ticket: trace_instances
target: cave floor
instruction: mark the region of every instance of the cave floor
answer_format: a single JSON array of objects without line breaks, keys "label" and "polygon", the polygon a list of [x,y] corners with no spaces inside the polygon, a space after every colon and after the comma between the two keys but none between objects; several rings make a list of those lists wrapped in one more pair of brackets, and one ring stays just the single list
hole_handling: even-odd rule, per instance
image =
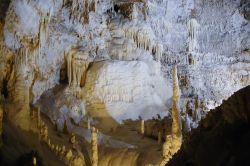
[{"label": "cave floor", "polygon": [[[131,148],[110,147],[106,145],[102,144],[98,146],[99,148],[99,154],[100,166],[105,166],[106,160],[109,158],[111,161],[115,154],[126,153],[122,155],[125,159],[119,159],[126,165],[127,160],[131,159],[137,161],[133,161],[136,165],[140,166],[148,164],[156,164],[160,162],[162,154],[162,144],[159,145],[157,141],[152,138],[146,137],[142,137],[139,132],[140,124],[139,120],[136,121],[128,120],[122,124],[116,126],[116,128],[105,128],[102,126],[108,126],[111,124],[103,124],[103,122],[109,122],[106,118],[106,120],[101,120],[99,124],[98,122],[95,126],[99,131],[114,140],[120,141],[134,146],[135,148]],[[56,130],[56,128],[46,116],[43,116],[43,120],[47,125],[49,129],[49,134],[52,140],[55,144],[64,145],[69,148],[73,145],[69,144],[70,134],[66,134]],[[84,156],[85,154],[85,162],[90,164],[90,153],[91,155],[90,145],[85,139],[78,135],[76,138],[79,146],[80,144],[81,150],[85,151]],[[82,121],[78,126],[74,126],[80,129],[86,129],[86,122]],[[132,157],[135,155],[139,156],[136,158]]]}]

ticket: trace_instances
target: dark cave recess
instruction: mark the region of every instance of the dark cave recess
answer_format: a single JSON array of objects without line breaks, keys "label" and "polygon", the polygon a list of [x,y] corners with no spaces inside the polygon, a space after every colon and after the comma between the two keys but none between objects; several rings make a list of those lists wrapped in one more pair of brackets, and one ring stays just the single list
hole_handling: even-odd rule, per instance
[{"label": "dark cave recess", "polygon": [[220,106],[208,113],[207,117],[201,121],[199,127],[190,133],[187,140],[183,144],[181,149],[166,166],[234,166],[249,166],[250,164],[249,153],[250,155],[250,142],[249,144],[250,136],[250,86],[249,86],[240,90],[233,95],[226,101]]}]

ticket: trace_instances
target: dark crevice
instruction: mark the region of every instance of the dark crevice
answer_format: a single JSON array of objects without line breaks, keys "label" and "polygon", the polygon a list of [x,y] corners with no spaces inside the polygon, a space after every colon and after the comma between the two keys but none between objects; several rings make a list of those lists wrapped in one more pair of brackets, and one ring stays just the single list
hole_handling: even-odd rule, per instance
[{"label": "dark crevice", "polygon": [[250,165],[250,161],[248,157],[250,153],[250,146],[249,142],[250,136],[250,120],[250,100],[249,102],[250,94],[250,85],[249,87],[244,88],[237,92],[226,101],[224,101],[222,105],[215,109],[209,112],[205,119],[201,120],[199,127],[191,132],[188,137],[183,144],[181,149],[173,158],[167,165],[172,166],[179,165],[177,166],[187,165],[200,166],[198,165],[207,166],[216,165],[231,166],[235,166],[242,165],[240,166]]},{"label": "dark crevice", "polygon": [[1,94],[4,95],[5,98],[8,98],[8,86],[7,88],[8,84],[8,81],[4,79],[2,83],[3,86]]},{"label": "dark crevice", "polygon": [[7,11],[10,3],[10,0],[0,0],[0,22],[4,21],[6,14]]}]

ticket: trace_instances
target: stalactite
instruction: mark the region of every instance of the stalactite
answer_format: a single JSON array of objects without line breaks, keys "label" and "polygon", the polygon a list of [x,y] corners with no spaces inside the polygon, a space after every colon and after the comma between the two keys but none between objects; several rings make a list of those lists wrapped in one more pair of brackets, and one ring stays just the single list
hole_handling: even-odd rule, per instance
[{"label": "stalactite", "polygon": [[39,33],[38,35],[39,39],[38,54],[37,63],[39,64],[41,56],[41,50],[44,46],[46,43],[46,41],[48,37],[48,27],[51,20],[52,15],[53,11],[53,7],[51,7],[49,13],[43,14],[41,17],[40,23],[39,26]]},{"label": "stalactite", "polygon": [[91,147],[92,159],[91,157],[92,166],[97,166],[98,164],[98,141],[97,136],[98,130],[93,127],[92,130],[91,143]]},{"label": "stalactite", "polygon": [[92,12],[96,12],[97,8],[96,6],[97,4],[97,0],[85,0],[87,1],[79,0],[72,0],[71,11],[71,15],[70,20],[71,18],[73,22],[75,21],[80,22],[86,24],[90,23],[89,22],[89,12],[94,11]]},{"label": "stalactite", "polygon": [[136,21],[136,20],[138,16],[138,10],[136,5],[133,5],[132,19],[132,20]]},{"label": "stalactite", "polygon": [[125,36],[125,37],[130,38],[133,40],[137,47],[137,48],[142,49],[151,53],[157,57],[154,58],[158,61],[160,61],[163,53],[163,45],[158,42],[155,45],[154,39],[153,41],[154,36],[150,29],[139,29],[135,27],[130,27],[128,28],[123,28],[123,29]]},{"label": "stalactite", "polygon": [[198,30],[200,26],[196,20],[197,19],[192,19],[194,18],[190,19],[187,23],[188,37],[188,51],[190,52],[197,51],[198,47],[197,39],[198,31]]},{"label": "stalactite", "polygon": [[146,1],[144,1],[143,8],[143,13],[145,22],[147,19],[147,17],[149,9],[148,2]]},{"label": "stalactite", "polygon": [[88,52],[84,52],[79,50],[75,48],[72,48],[65,52],[66,59],[67,63],[67,74],[69,83],[69,87],[70,86],[74,88],[80,88],[81,86],[81,82],[83,78],[83,77],[86,73],[87,70],[90,63],[94,59],[90,58]]},{"label": "stalactite", "polygon": [[68,82],[70,86],[72,82],[72,55],[71,54],[67,54],[66,56],[67,64],[67,70]]},{"label": "stalactite", "polygon": [[163,50],[163,45],[159,43],[157,43],[157,45],[155,47],[156,60],[160,62],[161,58],[162,58]]}]

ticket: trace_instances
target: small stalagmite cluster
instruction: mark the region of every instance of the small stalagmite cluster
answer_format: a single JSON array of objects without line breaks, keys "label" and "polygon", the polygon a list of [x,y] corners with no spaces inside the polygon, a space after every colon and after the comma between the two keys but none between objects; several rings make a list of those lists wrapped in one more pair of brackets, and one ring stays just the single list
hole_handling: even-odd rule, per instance
[{"label": "small stalagmite cluster", "polygon": [[58,145],[53,143],[51,138],[49,137],[49,133],[48,128],[44,122],[42,121],[40,121],[40,131],[39,136],[41,139],[41,141],[43,141],[47,144],[50,149],[50,150],[54,152],[56,156],[58,156],[60,160],[62,160],[66,165],[75,166],[84,166],[85,164],[85,162],[83,154],[78,150],[77,143],[75,137],[75,135],[72,135],[70,139],[70,143],[72,144],[73,149],[69,148],[68,150],[64,145]]}]

